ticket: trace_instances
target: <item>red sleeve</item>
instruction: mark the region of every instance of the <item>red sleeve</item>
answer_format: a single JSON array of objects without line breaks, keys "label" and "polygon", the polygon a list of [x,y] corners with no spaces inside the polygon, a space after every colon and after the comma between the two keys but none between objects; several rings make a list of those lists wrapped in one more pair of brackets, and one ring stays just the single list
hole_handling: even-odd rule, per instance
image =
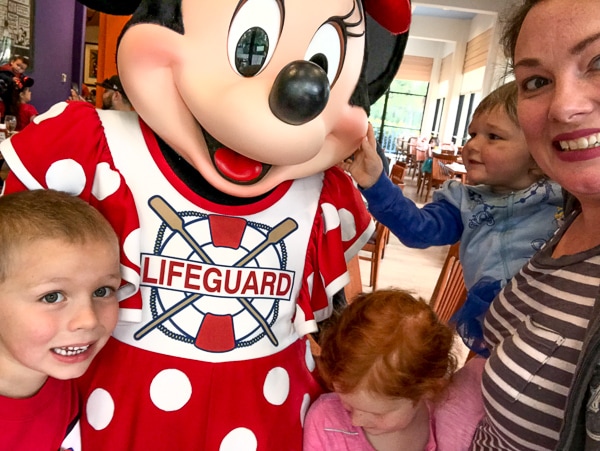
[{"label": "red sleeve", "polygon": [[34,106],[30,104],[20,104],[19,109],[17,125],[17,130],[20,131],[31,122],[32,117],[38,115],[38,112]]},{"label": "red sleeve", "polygon": [[141,318],[141,299],[137,296],[130,297],[139,290],[139,249],[131,245],[138,237],[139,222],[133,198],[125,181],[115,166],[104,133],[103,126],[93,105],[86,102],[60,102],[43,114],[36,116],[28,127],[0,145],[0,150],[11,170],[4,186],[4,194],[29,189],[55,189],[79,196],[96,208],[108,219],[119,237],[121,246],[121,265],[124,282],[120,295],[125,300],[121,302],[122,319],[137,321]]},{"label": "red sleeve", "polygon": [[295,323],[298,331],[302,335],[316,330],[316,321],[321,321],[329,317],[332,311],[331,301],[334,294],[341,290],[349,281],[346,264],[362,247],[368,240],[374,230],[372,219],[359,192],[348,175],[335,166],[325,173],[324,184],[319,204],[319,210],[314,222],[305,265],[303,285],[298,299],[299,310]]}]

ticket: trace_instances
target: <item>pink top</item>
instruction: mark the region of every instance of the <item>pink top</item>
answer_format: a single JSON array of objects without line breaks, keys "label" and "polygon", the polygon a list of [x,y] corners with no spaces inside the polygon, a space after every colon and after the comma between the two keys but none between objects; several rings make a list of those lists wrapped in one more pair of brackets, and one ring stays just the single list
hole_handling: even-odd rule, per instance
[{"label": "pink top", "polygon": [[[362,428],[352,425],[350,413],[345,409],[336,393],[327,393],[320,396],[318,400],[313,404],[307,414],[304,425],[304,436],[303,451],[376,451],[369,442]],[[433,425],[433,412],[429,404],[430,436],[424,451],[433,451],[437,450]]]},{"label": "pink top", "polygon": [[[435,413],[430,405],[430,438],[423,451],[468,451],[477,425],[484,415],[481,391],[481,374],[486,360],[482,358],[474,358],[467,362],[455,375],[446,396],[435,408]],[[336,393],[323,394],[311,407],[304,422],[304,451],[374,451],[361,428],[353,426],[349,412],[344,409]]]}]

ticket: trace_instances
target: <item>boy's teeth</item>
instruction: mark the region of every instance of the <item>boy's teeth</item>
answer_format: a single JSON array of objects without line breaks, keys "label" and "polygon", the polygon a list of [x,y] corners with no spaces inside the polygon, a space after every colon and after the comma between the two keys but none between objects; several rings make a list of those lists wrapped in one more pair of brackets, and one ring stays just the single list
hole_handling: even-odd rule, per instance
[{"label": "boy's teeth", "polygon": [[84,352],[89,348],[89,345],[81,347],[73,347],[53,348],[52,351],[60,355],[65,356],[71,356],[83,353]]},{"label": "boy's teeth", "polygon": [[589,136],[576,139],[577,140],[559,141],[561,149],[565,151],[570,150],[581,150],[600,146],[600,133],[596,133]]}]

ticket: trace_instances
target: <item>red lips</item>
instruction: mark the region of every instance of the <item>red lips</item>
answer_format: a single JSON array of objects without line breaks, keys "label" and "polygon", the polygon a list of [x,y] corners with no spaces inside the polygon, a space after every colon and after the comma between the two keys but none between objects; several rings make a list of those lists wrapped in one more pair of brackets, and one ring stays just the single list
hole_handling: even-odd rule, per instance
[{"label": "red lips", "polygon": [[259,177],[263,169],[262,163],[239,154],[227,148],[221,147],[214,153],[214,161],[217,168],[224,176],[230,179],[241,182],[249,182]]}]

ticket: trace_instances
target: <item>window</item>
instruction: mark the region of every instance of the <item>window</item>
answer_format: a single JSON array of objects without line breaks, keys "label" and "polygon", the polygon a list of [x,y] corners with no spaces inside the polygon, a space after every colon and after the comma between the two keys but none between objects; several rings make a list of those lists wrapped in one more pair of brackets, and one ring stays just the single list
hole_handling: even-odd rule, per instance
[{"label": "window", "polygon": [[443,98],[438,98],[436,101],[436,105],[435,110],[434,117],[431,134],[433,136],[439,136],[441,125],[442,116],[445,99]]},{"label": "window", "polygon": [[429,86],[429,82],[394,79],[388,91],[371,108],[370,120],[373,126],[377,140],[386,151],[392,153],[396,153],[396,142],[398,137],[407,139],[412,136],[418,136],[421,131],[426,98]]},{"label": "window", "polygon": [[[479,102],[480,98],[480,93],[472,93],[468,94],[462,94],[459,98],[459,104],[453,132],[452,142],[460,146],[464,145],[468,139],[468,127],[472,118],[474,107],[475,104]],[[467,95],[469,96],[467,108],[463,108]]]}]

